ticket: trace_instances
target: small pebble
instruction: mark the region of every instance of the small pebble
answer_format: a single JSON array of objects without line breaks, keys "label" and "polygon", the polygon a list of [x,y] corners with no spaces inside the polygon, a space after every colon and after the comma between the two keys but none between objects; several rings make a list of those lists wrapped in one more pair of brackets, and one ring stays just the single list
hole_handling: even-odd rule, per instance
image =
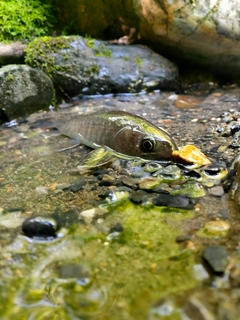
[{"label": "small pebble", "polygon": [[83,188],[83,187],[86,183],[86,181],[84,177],[82,177],[70,185],[70,190],[75,193],[76,192],[77,192]]},{"label": "small pebble", "polygon": [[223,187],[219,185],[220,186],[215,186],[213,187],[208,189],[209,194],[217,197],[220,197],[224,195],[224,191]]},{"label": "small pebble", "polygon": [[193,273],[196,280],[201,281],[202,281],[209,278],[209,275],[206,270],[203,266],[202,264],[195,264],[193,267]]},{"label": "small pebble", "polygon": [[82,211],[79,215],[83,218],[86,223],[91,223],[94,218],[97,218],[102,216],[108,212],[108,210],[104,208],[98,207],[94,208],[92,208],[88,210]]},{"label": "small pebble", "polygon": [[227,221],[221,220],[218,220],[214,221],[209,221],[205,223],[204,228],[207,232],[214,233],[219,233],[227,231],[230,229],[230,223]]}]

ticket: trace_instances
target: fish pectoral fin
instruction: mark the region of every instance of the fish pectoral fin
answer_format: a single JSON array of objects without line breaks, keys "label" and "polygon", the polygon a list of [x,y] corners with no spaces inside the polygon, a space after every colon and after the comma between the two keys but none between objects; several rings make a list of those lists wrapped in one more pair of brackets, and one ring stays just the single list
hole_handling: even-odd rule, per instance
[{"label": "fish pectoral fin", "polygon": [[116,158],[112,155],[111,150],[111,149],[107,147],[99,147],[101,148],[97,148],[86,155],[77,168],[80,172],[85,172],[85,171],[94,169],[105,165],[110,162],[111,162]]},{"label": "fish pectoral fin", "polygon": [[99,145],[86,139],[87,138],[84,138],[82,134],[78,133],[78,139],[80,142],[80,144],[82,144],[88,147],[94,149],[99,148],[102,146],[100,145]]}]

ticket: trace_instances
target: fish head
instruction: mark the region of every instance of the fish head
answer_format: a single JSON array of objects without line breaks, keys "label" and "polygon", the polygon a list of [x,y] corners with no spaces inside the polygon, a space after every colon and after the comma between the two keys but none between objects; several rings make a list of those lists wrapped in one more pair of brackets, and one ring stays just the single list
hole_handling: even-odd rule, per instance
[{"label": "fish head", "polygon": [[172,153],[173,149],[171,144],[167,140],[161,139],[157,137],[151,136],[144,136],[139,143],[139,148],[141,153],[140,156],[141,157],[145,159],[152,160],[170,160],[172,157]]},{"label": "fish head", "polygon": [[137,128],[126,126],[117,132],[114,138],[113,149],[118,152],[132,156],[140,157],[149,160],[170,160],[172,157],[172,152],[175,148],[175,144],[171,144],[171,140],[165,138],[165,136],[148,134],[142,131]]}]

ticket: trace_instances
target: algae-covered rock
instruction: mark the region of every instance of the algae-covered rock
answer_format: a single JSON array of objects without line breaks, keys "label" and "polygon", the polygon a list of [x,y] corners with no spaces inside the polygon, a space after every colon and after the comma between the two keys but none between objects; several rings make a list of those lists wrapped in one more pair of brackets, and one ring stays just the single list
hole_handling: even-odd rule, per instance
[{"label": "algae-covered rock", "polygon": [[40,71],[32,68],[26,65],[8,65],[0,68],[0,122],[2,116],[5,121],[20,117],[25,117],[39,110],[48,108],[51,103],[53,98],[53,87],[51,79],[47,75]]},{"label": "algae-covered rock", "polygon": [[93,94],[124,93],[128,92],[133,93],[165,88],[171,89],[176,87],[178,74],[176,66],[166,59],[147,48],[142,46],[120,46],[107,42],[75,36],[63,37],[52,38],[50,37],[39,38],[30,43],[26,51],[26,63],[33,67],[40,68],[51,77],[58,93],[64,96],[72,96],[80,94]]}]

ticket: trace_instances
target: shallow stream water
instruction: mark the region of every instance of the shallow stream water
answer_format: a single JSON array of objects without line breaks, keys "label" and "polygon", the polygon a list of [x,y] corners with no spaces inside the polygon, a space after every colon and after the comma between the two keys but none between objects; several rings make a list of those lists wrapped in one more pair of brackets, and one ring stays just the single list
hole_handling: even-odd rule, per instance
[{"label": "shallow stream water", "polygon": [[[82,212],[92,208],[98,209],[103,204],[101,194],[113,190],[113,186],[99,186],[97,179],[91,178],[80,190],[72,190],[69,186],[78,186],[87,175],[80,174],[76,168],[89,149],[83,146],[60,152],[60,149],[74,145],[74,141],[60,135],[54,128],[54,121],[106,108],[123,110],[139,115],[164,128],[174,137],[179,146],[194,144],[214,163],[224,163],[228,165],[238,152],[239,146],[230,147],[232,136],[225,137],[220,134],[227,125],[222,114],[227,113],[237,121],[240,111],[240,89],[234,86],[222,88],[209,84],[208,90],[196,89],[183,95],[177,95],[173,92],[157,92],[147,95],[130,96],[124,95],[113,97],[109,96],[85,99],[75,98],[48,111],[34,114],[17,126],[4,126],[0,128],[0,295],[0,319],[7,319],[122,319],[238,319],[240,295],[239,280],[240,269],[239,232],[239,212],[231,199],[231,193],[212,193],[206,188],[206,196],[198,198],[192,210],[186,209],[136,204],[132,203],[123,191],[117,200],[104,205],[105,210],[90,218],[83,218]],[[22,225],[26,218],[39,216],[53,219],[59,224],[55,237],[27,237],[22,230]],[[203,259],[204,248],[217,245],[225,254],[226,266],[219,272]]]}]

